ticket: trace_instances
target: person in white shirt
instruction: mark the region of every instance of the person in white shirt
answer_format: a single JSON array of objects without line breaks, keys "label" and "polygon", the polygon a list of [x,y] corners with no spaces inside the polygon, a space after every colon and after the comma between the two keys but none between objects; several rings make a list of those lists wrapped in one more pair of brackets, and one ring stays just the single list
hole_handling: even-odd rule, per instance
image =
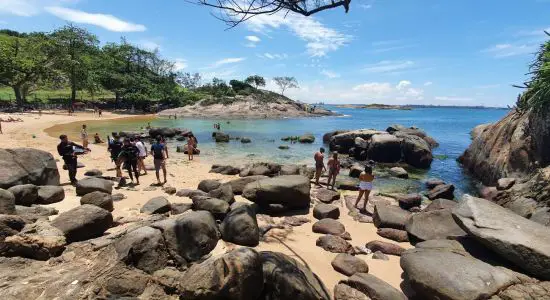
[{"label": "person in white shirt", "polygon": [[140,138],[141,137],[136,137],[136,139],[135,146],[139,149],[138,166],[138,173],[141,173],[142,169],[144,171],[144,175],[147,175],[147,171],[144,164],[144,160],[147,156],[147,152],[145,147],[143,143]]}]

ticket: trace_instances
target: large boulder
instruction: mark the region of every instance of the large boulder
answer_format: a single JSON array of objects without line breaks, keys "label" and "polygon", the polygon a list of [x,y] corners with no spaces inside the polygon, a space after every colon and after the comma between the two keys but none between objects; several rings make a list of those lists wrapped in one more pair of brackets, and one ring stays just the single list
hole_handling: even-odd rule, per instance
[{"label": "large boulder", "polygon": [[287,176],[282,176],[260,180],[247,184],[243,192],[243,196],[249,200],[254,202],[261,206],[265,207],[271,204],[280,204],[289,209],[298,209],[309,208],[310,200],[310,182],[308,178],[300,175],[289,175]]},{"label": "large boulder", "polygon": [[414,193],[416,194],[412,194],[402,195],[398,196],[396,200],[398,201],[399,205],[402,209],[408,210],[414,207],[419,207],[421,204],[422,200],[422,196],[419,194]]},{"label": "large boulder", "polygon": [[208,194],[210,197],[219,199],[225,201],[230,204],[231,204],[235,201],[234,196],[234,194],[231,185],[228,185],[224,184],[215,189],[208,192]]},{"label": "large boulder", "polygon": [[403,168],[401,167],[393,167],[389,169],[389,174],[394,177],[400,178],[407,179],[409,176],[408,172]]},{"label": "large boulder", "polygon": [[349,150],[355,146],[355,139],[359,137],[365,140],[369,140],[375,135],[382,134],[386,133],[380,131],[369,129],[359,129],[361,130],[348,131],[333,135],[330,139],[329,147],[331,151],[337,151],[344,154],[348,154]]},{"label": "large boulder", "polygon": [[347,276],[351,276],[356,273],[368,273],[369,269],[368,265],[365,261],[350,254],[340,253],[334,259],[331,263],[332,267],[338,272],[343,274]]},{"label": "large boulder", "polygon": [[418,136],[412,135],[402,135],[403,141],[402,146],[402,150],[405,162],[414,167],[419,168],[425,169],[429,168],[433,160],[433,158],[430,145],[422,138]]},{"label": "large boulder", "polygon": [[151,128],[149,131],[149,136],[153,138],[159,137],[158,136],[171,138],[176,136],[177,132],[176,129],[170,128]]},{"label": "large boulder", "polygon": [[264,291],[265,299],[276,300],[286,300],[290,299],[297,300],[327,300],[331,299],[330,295],[323,283],[310,269],[285,254],[267,251],[259,252],[263,263]]},{"label": "large boulder", "polygon": [[15,204],[17,205],[30,206],[36,203],[38,196],[38,187],[33,184],[26,184],[14,186],[8,189],[15,197]]},{"label": "large boulder", "polygon": [[214,132],[212,135],[216,143],[227,143],[230,141],[230,137],[229,135],[222,132]]},{"label": "large boulder", "polygon": [[514,178],[500,178],[497,182],[497,187],[496,185],[497,190],[505,190],[509,189],[516,183],[516,179]]},{"label": "large boulder", "polygon": [[62,186],[41,186],[39,187],[38,188],[38,193],[37,204],[51,204],[63,201],[65,197],[65,192]]},{"label": "large boulder", "polygon": [[227,165],[218,165],[214,164],[216,165],[212,165],[210,172],[211,173],[217,173],[225,175],[236,175],[240,173],[241,169],[233,166]]},{"label": "large boulder", "polygon": [[351,244],[349,244],[346,240],[339,236],[327,234],[318,238],[316,242],[316,246],[320,247],[327,251],[334,253],[344,253],[353,254],[354,250]]},{"label": "large boulder", "polygon": [[365,247],[373,252],[375,252],[379,251],[385,254],[399,256],[403,255],[402,254],[405,250],[404,248],[396,244],[382,241],[378,241],[376,240],[374,241],[368,242]]},{"label": "large boulder", "polygon": [[407,231],[397,229],[389,228],[378,228],[377,233],[379,236],[398,242],[408,242],[409,240],[408,236]]},{"label": "large boulder", "polygon": [[207,193],[220,187],[221,185],[221,183],[217,180],[205,179],[200,182],[197,189]]},{"label": "large boulder", "polygon": [[144,204],[140,210],[141,213],[150,214],[161,214],[166,213],[170,211],[170,202],[165,197],[161,196],[157,197],[155,197],[149,200]]},{"label": "large boulder", "polygon": [[[338,285],[340,290],[346,286],[365,295],[368,298],[357,298],[360,299],[387,300],[406,300],[407,298],[403,293],[389,284],[380,279],[373,275],[365,273],[356,273],[350,277],[346,280],[341,281]],[[338,299],[334,298],[337,300],[352,299],[354,298],[342,298]]]},{"label": "large boulder", "polygon": [[6,189],[13,186],[25,184],[44,185],[60,185],[60,177],[54,157],[49,152],[28,148],[17,148],[15,149],[0,149],[0,174],[0,188]]},{"label": "large boulder", "polygon": [[423,210],[426,212],[444,209],[452,209],[459,203],[457,202],[452,200],[442,199],[435,199]]},{"label": "large boulder", "polygon": [[269,176],[271,177],[279,175],[282,167],[281,165],[276,163],[262,162],[257,162],[246,166],[242,168],[239,174],[240,177],[254,176],[261,175]]},{"label": "large boulder", "polygon": [[4,242],[4,247],[0,247],[1,256],[16,256],[40,260],[48,260],[49,258],[59,256],[65,249],[67,243],[62,231],[54,227],[46,220],[40,220],[35,223],[28,224],[17,234],[6,238]]},{"label": "large boulder", "polygon": [[343,133],[348,132],[348,130],[336,130],[324,134],[323,137],[323,142],[324,144],[328,144],[333,136]]},{"label": "large boulder", "polygon": [[258,181],[259,180],[268,178],[267,176],[261,175],[256,175],[254,176],[250,176],[234,179],[224,184],[230,185],[234,194],[237,195],[243,194],[242,193],[246,185],[252,182]]},{"label": "large boulder", "polygon": [[312,134],[310,132],[299,137],[298,140],[301,143],[308,143],[310,144],[315,142],[315,136]]},{"label": "large boulder", "polygon": [[193,200],[193,210],[202,210],[210,212],[216,219],[223,219],[228,211],[230,206],[228,202],[220,199],[208,197],[194,197]]},{"label": "large boulder", "polygon": [[320,220],[313,224],[312,229],[313,233],[326,234],[330,234],[340,236],[345,232],[345,228],[343,224],[342,224],[336,220],[329,218],[324,219]]},{"label": "large boulder", "polygon": [[254,247],[259,244],[259,230],[256,217],[256,214],[250,205],[243,205],[231,210],[226,216],[220,226],[220,230],[222,238],[225,241],[244,246]]},{"label": "large boulder", "polygon": [[453,200],[454,198],[454,192],[455,188],[454,185],[450,184],[441,184],[443,185],[438,185],[428,192],[427,196],[430,200],[434,200],[440,198],[444,199]]},{"label": "large boulder", "polygon": [[467,233],[458,226],[453,218],[450,210],[446,209],[438,210],[426,212],[422,212],[411,215],[406,224],[406,230],[409,235],[409,240],[413,243],[429,240],[440,239],[455,239],[467,236]]},{"label": "large boulder", "polygon": [[400,161],[402,156],[401,143],[402,139],[396,137],[392,135],[386,134],[377,134],[372,136],[371,140],[367,154],[369,159],[379,162],[383,162],[392,163]]},{"label": "large boulder", "polygon": [[87,204],[79,206],[61,214],[52,221],[52,225],[63,232],[68,242],[72,242],[81,241],[100,236],[113,225],[113,217],[110,212],[96,206]]},{"label": "large boulder", "polygon": [[164,239],[160,230],[148,226],[144,226],[132,231],[128,233],[115,242],[115,248],[118,255],[118,259],[124,262],[128,265],[131,265],[148,273],[151,273],[155,271],[166,267],[169,258],[167,250],[164,243]]},{"label": "large boulder", "polygon": [[408,211],[404,210],[397,206],[382,204],[376,204],[374,209],[373,222],[377,228],[391,228],[403,230],[405,229],[405,225],[407,220],[411,214]]},{"label": "large boulder", "polygon": [[[3,240],[5,237],[13,235],[19,233],[23,229],[27,222],[25,219],[20,216],[14,215],[10,215],[0,214],[0,244]],[[0,245],[0,249],[2,246]]]},{"label": "large boulder", "polygon": [[321,220],[322,219],[329,218],[334,219],[338,219],[340,215],[340,211],[338,207],[334,205],[321,203],[315,206],[313,210],[313,214],[314,218]]},{"label": "large boulder", "polygon": [[453,216],[461,227],[481,243],[535,277],[550,280],[550,228],[524,218],[502,207],[487,200],[473,197],[466,195],[453,211]]},{"label": "large boulder", "polygon": [[103,192],[97,191],[95,192],[89,193],[85,195],[80,199],[80,203],[81,205],[88,204],[97,206],[111,212],[114,210],[113,200],[111,195]]},{"label": "large boulder", "polygon": [[236,249],[220,256],[210,258],[203,262],[192,265],[185,273],[185,280],[179,282],[181,294],[181,299],[195,300],[220,299],[245,300],[251,299],[258,299],[262,293],[264,283],[263,268],[261,256],[254,249],[245,248]]},{"label": "large boulder", "polygon": [[76,193],[79,197],[89,193],[96,191],[104,192],[105,193],[112,194],[113,185],[113,181],[106,180],[101,178],[89,177],[78,181],[76,185]]},{"label": "large boulder", "polygon": [[15,210],[17,215],[24,217],[25,219],[34,221],[38,219],[46,219],[50,216],[56,215],[58,214],[58,210],[52,207],[48,207],[39,205],[34,205],[30,207],[16,205]]},{"label": "large boulder", "polygon": [[329,203],[329,204],[336,200],[340,199],[340,193],[336,191],[328,189],[317,189],[315,195],[318,200],[324,203]]},{"label": "large boulder", "polygon": [[1,188],[0,189],[0,214],[6,214],[10,215],[16,213],[15,206],[15,199],[14,195],[10,192]]}]

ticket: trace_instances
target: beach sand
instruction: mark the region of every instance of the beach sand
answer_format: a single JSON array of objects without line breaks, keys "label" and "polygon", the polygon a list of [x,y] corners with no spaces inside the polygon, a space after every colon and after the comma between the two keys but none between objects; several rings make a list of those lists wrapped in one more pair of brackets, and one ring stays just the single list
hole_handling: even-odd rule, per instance
[{"label": "beach sand", "polygon": [[[1,123],[4,134],[0,136],[0,148],[28,147],[48,151],[58,158],[56,147],[59,141],[55,136],[65,129],[69,135],[69,139],[77,143],[81,143],[77,134],[83,124],[89,124],[98,120],[116,120],[129,117],[125,115],[117,115],[105,112],[103,118],[99,119],[90,113],[79,113],[68,117],[66,113],[48,114],[9,114],[15,118],[20,117],[25,122],[9,123]],[[266,241],[262,241],[256,250],[270,250],[277,251],[290,255],[310,267],[322,279],[330,293],[338,282],[347,277],[333,270],[331,263],[336,254],[325,251],[314,244],[320,234],[313,233],[311,228],[315,220],[312,215],[312,208],[307,216],[310,222],[290,229],[273,229],[267,233]],[[200,156],[195,156],[195,161],[189,162],[183,155],[173,155],[167,162],[168,174],[168,185],[180,189],[184,188],[196,189],[202,179],[219,179],[226,182],[236,177],[209,173],[210,165],[201,162]],[[191,199],[167,195],[160,187],[153,191],[142,191],[156,180],[154,171],[140,178],[141,185],[136,187],[137,191],[130,191],[126,189],[114,190],[113,193],[122,193],[127,197],[123,200],[115,202],[114,218],[139,215],[139,209],[148,200],[157,196],[166,196],[171,203],[190,203]],[[392,242],[377,235],[374,224],[356,222],[349,215],[343,200],[338,203],[341,213],[340,220],[353,239],[349,242],[354,246],[364,246],[368,241],[377,240]],[[369,264],[369,272],[399,289],[402,282],[402,271],[399,265],[399,257],[389,255],[390,261],[375,260],[369,255],[358,255]],[[90,144],[91,153],[78,158],[86,167],[78,170],[77,178],[83,178],[84,170],[99,169],[107,176],[116,176],[105,145]],[[79,197],[76,196],[74,187],[68,185],[68,173],[62,169],[62,160],[59,160],[58,166],[66,195],[65,201],[50,205],[63,212],[79,205]],[[219,253],[235,247],[220,240],[214,253]],[[145,121],[155,116],[138,116]],[[411,244],[401,243],[401,247],[410,248]],[[153,165],[150,156],[145,165]],[[239,196],[236,201],[246,201]],[[8,116],[0,114],[0,119]],[[347,194],[356,195],[355,191]]]}]

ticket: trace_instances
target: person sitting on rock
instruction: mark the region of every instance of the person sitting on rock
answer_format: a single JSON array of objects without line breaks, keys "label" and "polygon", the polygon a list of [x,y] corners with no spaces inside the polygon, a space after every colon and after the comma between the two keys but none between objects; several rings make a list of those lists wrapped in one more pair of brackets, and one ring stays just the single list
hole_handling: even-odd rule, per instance
[{"label": "person sitting on rock", "polygon": [[367,164],[364,171],[360,173],[359,180],[360,180],[359,187],[359,194],[355,204],[354,207],[357,207],[360,201],[364,194],[364,202],[363,207],[361,211],[366,213],[366,208],[370,194],[373,188],[373,184],[374,176],[372,173],[372,166],[371,164]]}]

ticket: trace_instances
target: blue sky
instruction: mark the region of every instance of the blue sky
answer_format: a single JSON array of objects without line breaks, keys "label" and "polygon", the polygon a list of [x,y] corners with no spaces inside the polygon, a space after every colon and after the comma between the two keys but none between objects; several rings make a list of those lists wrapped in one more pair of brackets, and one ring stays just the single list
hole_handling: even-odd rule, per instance
[{"label": "blue sky", "polygon": [[[300,88],[287,91],[287,95],[304,102],[349,103],[423,104],[507,106],[514,103],[519,90],[510,85],[522,83],[526,79],[527,67],[540,43],[546,39],[543,30],[550,30],[550,0],[353,0],[348,15],[340,8],[326,11],[308,18],[295,15],[258,16],[235,28],[228,30],[226,25],[210,15],[211,9],[194,5],[182,0],[0,0],[0,27],[23,31],[50,31],[71,21],[90,30],[104,42],[119,41],[122,35],[131,42],[151,49],[158,48],[162,56],[174,60],[178,68],[185,71],[201,73],[204,78],[242,79],[251,74],[260,74],[270,79],[275,76],[295,76],[300,84]],[[272,81],[268,80],[268,89],[276,89]]]}]

